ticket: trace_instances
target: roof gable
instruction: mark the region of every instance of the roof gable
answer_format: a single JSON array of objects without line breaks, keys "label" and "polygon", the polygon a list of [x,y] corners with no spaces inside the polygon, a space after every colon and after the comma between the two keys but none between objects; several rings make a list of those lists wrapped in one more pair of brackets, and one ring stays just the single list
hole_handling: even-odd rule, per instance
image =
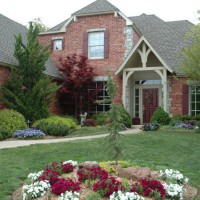
[{"label": "roof gable", "polygon": [[81,9],[72,14],[73,15],[79,16],[82,15],[90,15],[96,13],[107,13],[117,11],[119,11],[119,9],[106,0],[96,0],[96,1]]},{"label": "roof gable", "polygon": [[126,67],[129,63],[129,62],[133,63],[132,58],[134,58],[137,53],[138,55],[137,51],[142,44],[144,42],[155,56],[156,56],[157,61],[161,63],[167,70],[171,72],[173,71],[167,64],[157,53],[155,50],[147,40],[143,35],[134,47],[128,56],[124,61],[117,71],[116,72],[115,74],[117,75],[121,73],[124,68],[126,68]]},{"label": "roof gable", "polygon": [[[187,32],[189,31],[193,24],[187,21],[184,21],[185,26],[187,23],[187,28],[181,28],[183,25],[179,22],[174,23],[173,25],[162,20],[156,16],[154,15],[149,15],[143,14],[140,16],[134,17],[130,17],[130,18],[141,33],[147,40],[155,50],[158,54],[173,71],[178,72],[178,64],[180,60],[179,54],[184,47],[188,45],[188,41],[184,37]],[[176,28],[173,27],[176,25]]]}]

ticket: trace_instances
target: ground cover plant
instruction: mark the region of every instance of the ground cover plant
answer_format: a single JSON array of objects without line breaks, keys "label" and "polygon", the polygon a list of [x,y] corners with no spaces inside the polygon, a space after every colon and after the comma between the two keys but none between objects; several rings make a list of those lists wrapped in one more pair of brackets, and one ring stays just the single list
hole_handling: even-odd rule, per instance
[{"label": "ground cover plant", "polygon": [[[200,189],[200,173],[199,169],[200,163],[199,157],[200,145],[200,135],[193,133],[189,134],[187,133],[181,133],[173,131],[169,132],[165,131],[159,131],[153,132],[152,130],[151,134],[146,133],[135,135],[127,135],[122,137],[123,151],[123,160],[133,162],[140,166],[147,166],[157,170],[173,169],[177,169],[190,179],[190,183]],[[24,182],[30,172],[39,171],[48,163],[55,161],[67,160],[72,159],[82,162],[86,160],[95,160],[100,162],[103,161],[108,160],[104,152],[104,147],[105,139],[98,139],[96,140],[90,140],[78,141],[67,143],[63,143],[40,145],[35,145],[28,147],[23,147],[12,149],[1,149],[0,152],[0,192],[0,199],[5,200],[9,200],[12,192]]]}]

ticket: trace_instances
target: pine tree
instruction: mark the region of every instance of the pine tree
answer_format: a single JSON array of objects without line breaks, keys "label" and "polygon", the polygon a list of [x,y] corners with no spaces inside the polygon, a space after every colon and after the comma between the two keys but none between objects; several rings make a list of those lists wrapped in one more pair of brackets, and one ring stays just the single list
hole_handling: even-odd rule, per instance
[{"label": "pine tree", "polygon": [[30,23],[29,29],[26,36],[27,42],[23,41],[21,34],[16,37],[14,55],[18,62],[18,66],[11,67],[11,74],[10,78],[4,86],[0,90],[3,94],[2,98],[7,106],[19,112],[25,116],[26,120],[34,121],[41,118],[47,117],[49,114],[49,104],[51,103],[55,93],[59,88],[56,83],[52,83],[49,77],[44,74],[45,64],[50,55],[50,53],[47,46],[43,46],[39,43],[38,38],[39,31],[38,27]]},{"label": "pine tree", "polygon": [[108,94],[109,95],[111,104],[109,112],[109,119],[110,123],[108,126],[109,136],[108,134],[108,139],[109,155],[111,155],[115,160],[115,164],[118,165],[118,161],[120,157],[122,154],[121,146],[120,142],[120,138],[121,134],[119,132],[123,124],[121,123],[122,117],[121,119],[120,109],[119,104],[118,106],[115,102],[116,92],[116,85],[114,81],[110,76],[109,76],[106,89]]}]

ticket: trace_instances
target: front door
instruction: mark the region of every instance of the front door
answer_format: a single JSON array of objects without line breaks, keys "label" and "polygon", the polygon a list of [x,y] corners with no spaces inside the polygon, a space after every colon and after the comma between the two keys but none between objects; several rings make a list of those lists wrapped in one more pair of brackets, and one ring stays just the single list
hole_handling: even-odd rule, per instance
[{"label": "front door", "polygon": [[158,106],[158,91],[160,90],[156,89],[143,89],[143,123],[149,123],[152,116],[154,112]]}]

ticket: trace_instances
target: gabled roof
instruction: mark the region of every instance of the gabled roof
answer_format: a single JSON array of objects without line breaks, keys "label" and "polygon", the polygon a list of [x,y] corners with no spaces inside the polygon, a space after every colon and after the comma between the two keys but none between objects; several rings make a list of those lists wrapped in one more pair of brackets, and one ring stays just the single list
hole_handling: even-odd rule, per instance
[{"label": "gabled roof", "polygon": [[119,11],[119,9],[106,0],[98,0],[81,9],[72,14],[73,15],[79,16],[84,15],[90,15],[96,13],[107,13],[117,11]]},{"label": "gabled roof", "polygon": [[[130,18],[141,33],[147,40],[155,50],[158,54],[167,64],[172,70],[176,72],[180,59],[179,55],[181,51],[184,47],[188,45],[188,41],[185,39],[184,35],[190,30],[193,25],[193,24],[188,21],[166,22],[154,15],[150,15],[142,14],[142,15],[135,17],[128,17]],[[174,27],[176,24],[176,28]]]},{"label": "gabled roof", "polygon": [[0,15],[0,55],[0,61],[1,63],[7,65],[11,65],[9,64],[15,65],[17,64],[17,60],[15,59],[13,55],[14,51],[15,36],[17,36],[20,32],[21,34],[24,42],[26,40],[25,37],[26,39],[27,28],[24,26],[8,18],[1,14]]},{"label": "gabled roof", "polygon": [[[16,59],[13,55],[14,54],[15,42],[15,36],[17,36],[20,34],[22,35],[22,39],[25,44],[26,42],[26,34],[28,30],[26,27],[8,18],[1,14],[0,15],[0,60],[0,64],[4,66],[8,66],[13,65],[17,66],[18,65],[18,61]],[[50,76],[56,77],[60,77],[60,76],[59,72],[52,59],[50,58],[49,58],[46,63],[45,65],[46,67],[46,71],[45,69],[44,73]]]}]

